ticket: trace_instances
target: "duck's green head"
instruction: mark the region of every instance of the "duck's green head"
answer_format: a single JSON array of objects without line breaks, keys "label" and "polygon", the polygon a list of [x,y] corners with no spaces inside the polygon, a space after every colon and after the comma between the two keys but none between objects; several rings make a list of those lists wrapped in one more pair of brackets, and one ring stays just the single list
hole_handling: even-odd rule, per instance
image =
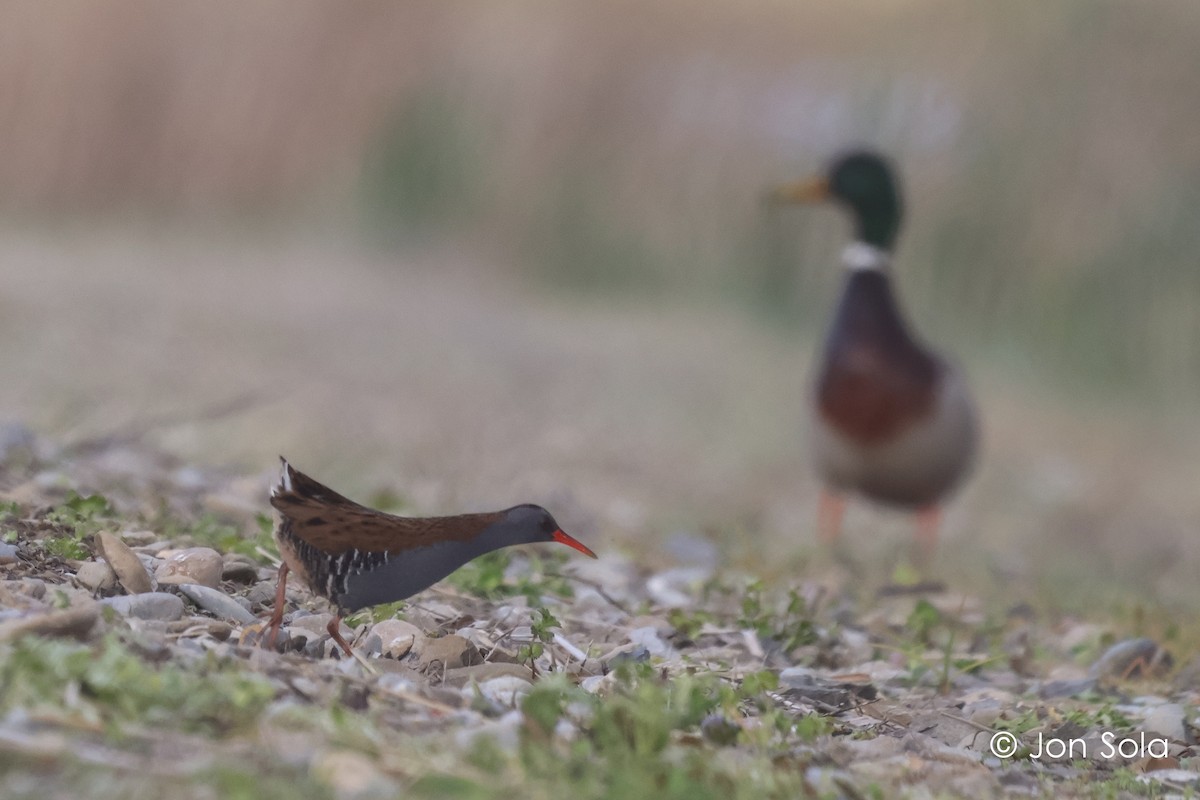
[{"label": "duck's green head", "polygon": [[836,157],[824,173],[811,179],[778,187],[771,196],[775,201],[788,203],[837,202],[849,208],[855,219],[857,239],[873,246],[891,251],[898,232],[902,215],[902,206],[896,179],[888,161],[878,154],[870,151],[851,151]]}]

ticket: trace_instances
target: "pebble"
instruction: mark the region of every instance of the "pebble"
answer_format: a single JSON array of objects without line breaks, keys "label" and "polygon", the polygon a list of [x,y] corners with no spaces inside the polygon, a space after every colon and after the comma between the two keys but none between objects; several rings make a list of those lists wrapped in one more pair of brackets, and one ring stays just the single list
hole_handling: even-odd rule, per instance
[{"label": "pebble", "polygon": [[46,585],[43,580],[36,578],[20,578],[22,579],[4,581],[2,585],[7,590],[37,600],[43,599],[46,594]]},{"label": "pebble", "polygon": [[97,541],[102,555],[114,571],[122,587],[131,595],[151,592],[153,588],[151,578],[141,560],[124,541],[109,532],[103,531],[98,534]]},{"label": "pebble", "polygon": [[174,621],[182,618],[184,611],[183,599],[175,595],[162,592],[148,592],[139,594],[113,597],[100,600],[101,604],[111,607],[123,616],[146,620]]},{"label": "pebble", "polygon": [[248,557],[240,554],[227,553],[222,558],[222,564],[221,580],[250,585],[258,582],[258,564]]},{"label": "pebble", "polygon": [[132,547],[143,547],[151,545],[159,541],[159,536],[155,532],[146,530],[133,530],[131,531],[125,531],[119,534],[122,540]]},{"label": "pebble", "polygon": [[553,636],[554,643],[576,661],[582,663],[586,661],[588,657],[587,653],[572,643],[561,633],[555,632]]},{"label": "pebble", "polygon": [[372,759],[357,751],[339,749],[327,751],[316,756],[311,764],[311,770],[314,777],[332,789],[339,800],[353,800],[360,797],[389,796],[395,793],[397,786],[376,767]]},{"label": "pebble", "polygon": [[676,631],[675,627],[664,617],[651,615],[640,615],[631,618],[626,623],[624,627],[631,629],[647,627],[654,629],[661,637],[668,637],[673,635]]},{"label": "pebble", "polygon": [[666,607],[680,607],[687,608],[695,605],[695,596],[703,583],[711,578],[712,573],[709,569],[697,567],[680,567],[655,574],[646,581],[646,592],[655,604]]},{"label": "pebble", "polygon": [[414,625],[406,621],[397,619],[388,619],[375,624],[372,628],[372,633],[380,638],[381,654],[389,658],[398,659],[402,658],[415,649],[418,641],[424,642],[426,638],[421,630]]},{"label": "pebble", "polygon": [[250,603],[252,608],[267,606],[273,606],[276,593],[276,588],[274,579],[258,583],[251,587],[244,595],[246,600]]},{"label": "pebble", "polygon": [[600,660],[609,668],[614,668],[622,663],[641,663],[649,660],[651,656],[650,652],[644,645],[631,643],[617,648],[602,656]]},{"label": "pebble", "polygon": [[590,586],[582,585],[575,589],[575,596],[572,602],[574,613],[594,615],[601,619],[609,619],[615,613],[620,613],[605,596],[598,590]]},{"label": "pebble", "polygon": [[471,750],[479,740],[485,738],[492,740],[501,749],[507,751],[515,751],[520,743],[520,734],[525,720],[520,711],[512,710],[495,720],[466,727],[458,731],[455,736],[455,745],[462,750]]},{"label": "pebble", "polygon": [[46,636],[70,636],[78,638],[86,638],[99,619],[99,606],[95,603],[90,601],[78,607],[20,617],[0,623],[0,642],[27,634],[34,634]]},{"label": "pebble", "polygon": [[402,672],[388,672],[379,677],[376,684],[381,690],[402,695],[420,693],[427,685],[418,672],[409,668],[403,668]]},{"label": "pebble", "polygon": [[233,633],[233,626],[222,620],[212,619],[207,617],[191,616],[168,624],[166,632],[175,634],[202,635],[210,636],[220,641],[227,641]]},{"label": "pebble", "polygon": [[197,584],[185,584],[179,584],[179,591],[193,601],[196,605],[220,618],[226,619],[245,624],[255,623],[258,619],[234,599],[220,590]]},{"label": "pebble", "polygon": [[507,604],[497,607],[491,616],[493,621],[498,625],[506,627],[524,628],[528,629],[532,622],[533,613],[530,608]]},{"label": "pebble", "polygon": [[490,627],[490,621],[484,620],[477,620],[474,624],[482,627],[475,627],[471,626],[458,629],[452,632],[467,639],[482,652],[486,653],[491,651],[497,647],[497,643],[490,632],[484,629],[484,627]]},{"label": "pebble", "polygon": [[1038,690],[1038,696],[1043,699],[1051,699],[1065,697],[1075,697],[1095,690],[1098,682],[1090,677],[1081,679],[1063,679],[1049,680],[1042,683]]},{"label": "pebble", "polygon": [[155,572],[155,576],[159,584],[196,584],[215,589],[219,586],[224,566],[221,555],[211,548],[203,547],[194,547],[173,552]]},{"label": "pebble", "polygon": [[871,660],[875,654],[875,647],[867,633],[849,628],[842,628],[840,635],[840,640],[836,648],[840,662],[846,664],[855,664]]},{"label": "pebble", "polygon": [[90,561],[80,564],[76,572],[76,579],[79,584],[92,591],[108,591],[116,587],[117,581],[117,576],[108,563],[104,561]]},{"label": "pebble", "polygon": [[451,634],[446,636],[426,640],[418,657],[420,668],[424,671],[435,669],[439,671],[479,664],[483,661],[478,649],[463,637]]},{"label": "pebble", "polygon": [[359,648],[364,656],[371,657],[378,657],[382,655],[382,639],[376,634],[372,633],[368,633],[361,641]]},{"label": "pebble", "polygon": [[687,567],[693,567],[710,571],[714,570],[719,566],[720,554],[718,546],[711,540],[687,531],[679,531],[669,535],[664,543],[664,549],[679,563]]},{"label": "pebble", "polygon": [[[412,609],[413,613],[419,610],[431,616],[440,622],[456,620],[462,617],[462,613],[460,609],[448,603],[434,600],[426,600],[421,603],[421,609]],[[524,602],[524,597],[510,599],[510,603]],[[431,628],[436,627],[436,624],[427,627]]]},{"label": "pebble", "polygon": [[9,421],[0,424],[0,462],[6,461],[12,453],[22,451],[30,455],[34,453],[37,438],[32,430],[22,423]]},{"label": "pebble", "polygon": [[210,479],[201,468],[193,466],[182,466],[175,470],[172,476],[172,482],[181,488],[193,491],[205,489],[210,484]]},{"label": "pebble", "polygon": [[[302,632],[319,636],[328,635],[328,624],[333,620],[333,615],[329,613],[314,613],[316,614],[294,615],[289,625],[290,628],[297,629]],[[350,636],[353,632],[343,623],[340,630],[344,637]]]},{"label": "pebble", "polygon": [[1185,787],[1185,789],[1193,789],[1200,785],[1200,775],[1192,771],[1181,769],[1164,769],[1150,772],[1137,776],[1137,781],[1146,784],[1167,784]]},{"label": "pebble", "polygon": [[0,543],[0,564],[6,564],[15,563],[18,558],[19,549],[17,545],[9,543]]},{"label": "pebble", "polygon": [[1177,741],[1186,741],[1187,737],[1185,726],[1185,709],[1181,704],[1173,703],[1163,703],[1151,708],[1144,717],[1142,722],[1138,727],[1146,732],[1161,735]]},{"label": "pebble", "polygon": [[615,681],[615,673],[610,673],[606,675],[597,675],[585,677],[580,681],[579,685],[583,690],[593,694],[598,693],[612,686]]},{"label": "pebble", "polygon": [[988,688],[968,692],[959,697],[961,703],[960,716],[974,723],[988,727],[992,727],[1005,709],[1014,707],[1016,700],[1013,694],[1002,690]]},{"label": "pebble", "polygon": [[[32,488],[44,493],[62,487],[77,489],[77,484],[61,471],[52,469],[39,471],[26,486],[32,485]],[[10,492],[10,497],[15,492]]]},{"label": "pebble", "polygon": [[476,690],[486,699],[503,707],[512,708],[533,688],[527,677],[519,677],[515,675],[505,675],[499,677],[488,679],[463,688],[464,695],[471,698]]},{"label": "pebble", "polygon": [[741,730],[740,726],[723,715],[718,713],[712,713],[703,718],[700,725],[701,734],[709,741],[720,746],[729,746],[735,744]]},{"label": "pebble", "polygon": [[528,681],[532,678],[529,667],[519,664],[504,662],[486,662],[467,666],[447,669],[443,677],[445,685],[458,687],[465,686],[473,682],[478,684],[503,677],[513,677]]},{"label": "pebble", "polygon": [[671,657],[676,653],[675,649],[661,639],[655,627],[650,626],[631,629],[627,634],[630,642],[643,648],[648,652],[650,656],[666,658]]}]

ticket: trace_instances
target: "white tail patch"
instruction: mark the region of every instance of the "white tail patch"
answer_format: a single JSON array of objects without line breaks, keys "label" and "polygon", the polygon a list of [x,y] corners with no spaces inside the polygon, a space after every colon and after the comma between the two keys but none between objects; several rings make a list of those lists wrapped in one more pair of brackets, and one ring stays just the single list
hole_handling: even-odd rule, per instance
[{"label": "white tail patch", "polygon": [[285,492],[290,494],[294,491],[292,483],[292,469],[286,460],[281,455],[280,460],[282,465],[282,469],[280,479],[276,485],[272,487],[271,496],[273,497]]}]

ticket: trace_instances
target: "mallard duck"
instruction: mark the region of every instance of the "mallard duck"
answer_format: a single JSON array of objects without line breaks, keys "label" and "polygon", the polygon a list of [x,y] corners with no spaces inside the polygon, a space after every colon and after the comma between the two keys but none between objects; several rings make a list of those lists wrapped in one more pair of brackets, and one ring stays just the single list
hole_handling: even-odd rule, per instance
[{"label": "mallard duck", "polygon": [[848,210],[854,223],[854,238],[841,255],[846,272],[841,296],[824,344],[812,391],[812,451],[824,486],[819,513],[819,533],[827,543],[839,536],[845,493],[857,493],[883,504],[920,511],[917,540],[922,554],[928,556],[936,545],[939,504],[962,482],[973,460],[978,438],[974,404],[961,371],[914,336],[904,318],[892,287],[891,269],[894,248],[902,217],[902,201],[894,172],[886,159],[870,151],[853,151],[836,157],[824,173],[808,180],[778,187],[772,194],[774,201],[788,203],[832,202]]}]

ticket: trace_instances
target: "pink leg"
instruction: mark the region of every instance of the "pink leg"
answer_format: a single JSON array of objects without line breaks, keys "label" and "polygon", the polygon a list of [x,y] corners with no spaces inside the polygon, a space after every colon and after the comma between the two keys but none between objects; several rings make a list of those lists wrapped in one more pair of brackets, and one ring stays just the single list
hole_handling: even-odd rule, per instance
[{"label": "pink leg", "polygon": [[845,497],[827,488],[823,488],[820,494],[818,516],[818,530],[820,541],[827,546],[832,544],[836,541],[840,534],[842,519],[846,504]]},{"label": "pink leg", "polygon": [[284,562],[279,566],[275,602],[272,614],[267,623],[266,632],[262,640],[262,645],[268,649],[274,649],[277,637],[282,623],[282,619],[286,602],[286,586],[289,569],[288,563]]},{"label": "pink leg", "polygon": [[924,562],[930,561],[936,548],[941,518],[941,509],[936,506],[928,506],[918,511],[916,542],[919,558]]}]

